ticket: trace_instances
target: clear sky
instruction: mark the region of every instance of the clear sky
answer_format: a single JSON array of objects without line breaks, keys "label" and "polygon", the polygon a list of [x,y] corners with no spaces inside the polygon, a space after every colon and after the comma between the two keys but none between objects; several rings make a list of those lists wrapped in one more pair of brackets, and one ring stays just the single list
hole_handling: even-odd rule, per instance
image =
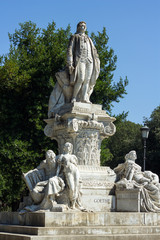
[{"label": "clear sky", "polygon": [[114,75],[114,82],[118,81],[121,75],[122,78],[128,77],[129,83],[127,90],[127,95],[118,104],[114,104],[113,114],[129,111],[128,120],[137,123],[143,123],[143,117],[149,118],[151,113],[156,107],[160,105],[160,23],[160,0],[81,0],[79,1],[73,0],[6,0],[0,0],[0,55],[9,52],[9,44],[8,33],[14,33],[15,29],[19,27],[18,23],[23,23],[30,20],[35,23],[41,28],[46,28],[48,24],[55,20],[57,27],[66,28],[69,23],[73,34],[76,30],[76,26],[79,21],[86,21],[89,33],[92,32],[102,31],[103,27],[106,27],[109,38],[109,46],[113,48],[118,58],[117,64],[117,68]]}]

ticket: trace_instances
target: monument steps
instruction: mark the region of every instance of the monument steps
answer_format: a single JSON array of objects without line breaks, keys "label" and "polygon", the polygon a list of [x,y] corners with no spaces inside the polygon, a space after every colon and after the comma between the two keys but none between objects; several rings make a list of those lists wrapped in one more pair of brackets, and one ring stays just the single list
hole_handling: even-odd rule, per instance
[{"label": "monument steps", "polygon": [[60,235],[62,236],[54,235],[50,236],[46,235],[42,236],[28,235],[21,234],[7,233],[0,233],[0,240],[55,240],[69,240],[85,240],[83,239],[90,240],[103,240],[101,239],[110,240],[159,240],[160,238],[160,234],[116,234],[108,235],[110,234],[102,235],[70,235]]},{"label": "monument steps", "polygon": [[89,212],[64,212],[60,213],[56,212],[27,213],[21,219],[19,213],[0,212],[0,240],[67,240],[71,240],[75,239],[80,240],[84,239],[89,240],[98,240],[102,239],[111,240],[160,240],[160,213],[137,213],[128,212],[124,213],[120,212],[97,212],[93,213]]},{"label": "monument steps", "polygon": [[12,233],[16,234],[16,233],[20,234],[35,235],[41,236],[48,235],[59,235],[57,236],[64,235],[71,235],[69,236],[76,235],[81,235],[79,234],[86,235],[93,235],[98,234],[96,235],[117,234],[160,234],[160,226],[109,226],[92,226],[86,227],[88,226],[74,227],[33,227],[29,226],[9,225],[2,225],[4,224],[0,225],[0,232],[5,232]]},{"label": "monument steps", "polygon": [[0,224],[14,225],[18,225],[38,227],[82,227],[87,226],[87,227],[91,226],[97,227],[102,226],[106,227],[107,226],[133,226],[131,227],[138,226],[160,226],[160,213],[156,213],[124,212],[85,212],[41,212],[27,213],[21,218],[18,212],[0,212]]}]

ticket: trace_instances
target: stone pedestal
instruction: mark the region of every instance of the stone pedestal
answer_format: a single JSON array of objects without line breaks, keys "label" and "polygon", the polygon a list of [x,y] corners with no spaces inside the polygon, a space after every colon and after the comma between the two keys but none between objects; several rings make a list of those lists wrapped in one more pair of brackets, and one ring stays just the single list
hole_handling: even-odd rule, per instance
[{"label": "stone pedestal", "polygon": [[116,190],[116,210],[120,212],[140,212],[140,189],[125,189],[121,190]]},{"label": "stone pedestal", "polygon": [[78,161],[78,165],[82,182],[81,187],[82,196],[81,198],[82,202],[82,206],[89,210],[98,211],[115,211],[115,196],[113,196],[114,184],[116,176],[114,172],[108,167],[100,167],[100,159],[101,143],[103,139],[113,135],[115,133],[116,129],[114,124],[115,118],[111,117],[103,110],[101,105],[77,102],[73,103],[65,104],[59,110],[54,118],[46,119],[45,121],[47,124],[44,130],[45,135],[58,142],[59,154],[63,153],[63,147],[66,142],[69,142],[73,144],[73,154],[77,156]]},{"label": "stone pedestal", "polygon": [[65,142],[69,142],[73,144],[73,153],[77,156],[79,165],[85,165],[100,166],[100,159],[101,143],[103,139],[113,135],[116,131],[115,126],[113,123],[115,120],[115,118],[111,117],[103,110],[101,105],[83,103],[77,102],[73,102],[75,103],[66,104],[60,108],[59,112],[54,118],[46,119],[45,121],[47,124],[44,130],[45,135],[51,138],[51,139],[55,139],[58,143],[59,153],[62,153]]},{"label": "stone pedestal", "polygon": [[114,184],[116,177],[116,175],[113,170],[112,170],[108,167],[98,167],[91,166],[79,165],[78,167],[79,169],[82,182],[81,193],[82,191],[82,206],[86,208],[87,210],[98,211],[115,211],[115,203],[114,188]]}]

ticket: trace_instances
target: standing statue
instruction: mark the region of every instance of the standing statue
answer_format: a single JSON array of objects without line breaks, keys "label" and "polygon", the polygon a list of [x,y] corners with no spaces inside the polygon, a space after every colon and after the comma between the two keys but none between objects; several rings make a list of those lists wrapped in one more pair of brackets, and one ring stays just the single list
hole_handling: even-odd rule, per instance
[{"label": "standing statue", "polygon": [[140,201],[141,207],[141,211],[143,211],[160,212],[160,186],[159,179],[158,175],[153,173],[150,171],[146,171],[142,172],[141,168],[138,164],[134,163],[137,158],[136,152],[132,149],[125,157],[125,162],[121,164],[118,165],[114,170],[117,175],[118,179],[117,183],[116,184],[116,189],[122,190],[123,189],[132,189],[136,188],[140,189],[141,193],[141,203]]},{"label": "standing statue", "polygon": [[78,204],[78,200],[80,187],[79,185],[80,179],[80,174],[77,165],[77,158],[76,156],[72,154],[73,149],[73,145],[71,143],[67,142],[68,143],[65,143],[63,150],[63,154],[60,155],[58,161],[60,166],[59,170],[59,172],[62,166],[63,168],[63,172],[66,179],[67,185],[69,189],[69,196],[70,204],[70,208],[75,209],[76,202],[76,200]]},{"label": "standing statue", "polygon": [[67,65],[66,69],[55,74],[57,81],[53,90],[50,96],[48,110],[48,117],[51,118],[58,114],[60,109],[64,104],[73,102],[77,101],[78,102],[90,103],[90,97],[91,95],[100,71],[100,61],[98,56],[97,51],[91,39],[85,34],[86,28],[86,22],[79,22],[77,26],[77,31],[70,39],[67,51]]},{"label": "standing statue", "polygon": [[86,23],[84,22],[79,22],[77,26],[77,32],[71,37],[68,48],[67,55],[67,64],[69,69],[70,79],[70,84],[73,85],[73,93],[72,102],[77,101],[89,103],[89,99],[94,87],[100,71],[100,63],[96,48],[93,44],[92,40],[85,34],[86,28]]}]

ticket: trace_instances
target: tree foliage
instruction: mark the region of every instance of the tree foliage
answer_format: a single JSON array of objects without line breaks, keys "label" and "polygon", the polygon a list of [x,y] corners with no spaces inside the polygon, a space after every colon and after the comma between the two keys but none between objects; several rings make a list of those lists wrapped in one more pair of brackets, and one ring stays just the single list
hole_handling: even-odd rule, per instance
[{"label": "tree foliage", "polygon": [[156,173],[160,176],[160,138],[160,106],[159,106],[153,110],[149,119],[145,119],[145,121],[147,125],[150,129],[149,136],[147,142],[147,151],[146,168],[147,170],[151,170]]},{"label": "tree foliage", "polygon": [[[60,70],[65,68],[66,62],[66,52],[69,39],[71,35],[70,26],[65,29],[56,29],[55,22],[49,23],[46,29],[40,29],[31,21],[19,24],[19,28],[13,34],[9,34],[10,46],[9,53],[0,57],[0,122],[1,126],[0,131],[0,139],[1,143],[0,148],[0,196],[5,206],[11,206],[14,210],[14,205],[21,197],[26,190],[21,178],[22,173],[33,168],[43,159],[46,150],[50,148],[57,151],[54,143],[44,135],[43,131],[45,124],[43,120],[47,117],[48,99],[56,80],[55,79],[55,73]],[[104,28],[102,32],[97,34],[92,33],[91,36],[100,56],[101,66],[101,72],[96,84],[92,99],[94,103],[102,104],[104,109],[111,111],[112,107],[112,102],[118,102],[126,92],[125,88],[128,83],[127,79],[123,80],[121,79],[116,83],[113,82],[113,73],[116,68],[116,64],[117,58],[112,49],[108,47],[108,37]]]},{"label": "tree foliage", "polygon": [[[117,118],[115,124],[117,129],[115,135],[108,139],[103,140],[102,144],[101,155],[101,159],[102,165],[106,165],[114,168],[120,163],[124,162],[124,157],[129,151],[134,150],[137,152],[137,163],[143,168],[143,141],[140,129],[143,126],[126,120],[125,115],[124,118]],[[160,176],[160,146],[160,105],[154,109],[149,119],[145,118],[145,122],[150,129],[149,136],[147,140],[146,164],[146,170],[152,171]]]},{"label": "tree foliage", "polygon": [[103,140],[102,144],[102,148],[101,161],[103,165],[106,165],[111,167],[112,168],[116,167],[118,164],[124,162],[124,158],[127,153],[132,150],[135,150],[137,153],[137,163],[141,165],[142,165],[142,160],[143,146],[141,140],[141,133],[140,131],[141,125],[128,121],[125,119],[118,119],[118,117],[116,123],[115,121],[116,129],[116,134],[108,139]]},{"label": "tree foliage", "polygon": [[101,64],[100,67],[100,74],[98,79],[97,80],[94,91],[91,97],[91,101],[94,103],[97,103],[102,105],[104,109],[111,113],[112,108],[113,106],[113,102],[119,102],[121,98],[123,98],[126,93],[126,88],[124,88],[128,85],[128,81],[127,76],[123,81],[121,77],[117,83],[113,82],[114,74],[114,72],[116,69],[117,56],[114,54],[114,50],[108,46],[108,42],[109,38],[106,33],[106,29],[104,27],[102,33],[100,32],[96,35],[92,32],[91,37],[98,52]]}]

